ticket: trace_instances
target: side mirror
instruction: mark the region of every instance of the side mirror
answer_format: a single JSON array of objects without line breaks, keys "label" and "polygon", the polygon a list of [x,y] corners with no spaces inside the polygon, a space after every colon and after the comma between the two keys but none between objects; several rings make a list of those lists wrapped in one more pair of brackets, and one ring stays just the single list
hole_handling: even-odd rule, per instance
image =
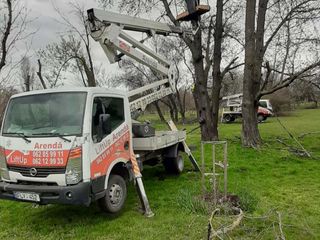
[{"label": "side mirror", "polygon": [[110,114],[100,114],[99,117],[98,135],[98,139],[101,140],[102,140],[104,136],[109,135],[111,132],[111,127]]}]

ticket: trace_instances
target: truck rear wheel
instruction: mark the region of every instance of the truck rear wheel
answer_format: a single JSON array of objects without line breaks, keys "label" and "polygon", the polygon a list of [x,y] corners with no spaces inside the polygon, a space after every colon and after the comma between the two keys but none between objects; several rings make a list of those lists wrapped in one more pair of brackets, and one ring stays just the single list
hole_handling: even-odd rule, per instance
[{"label": "truck rear wheel", "polygon": [[125,180],[119,175],[111,174],[108,182],[108,186],[106,190],[106,193],[104,197],[98,200],[99,208],[105,212],[112,213],[117,213],[122,210],[123,207],[127,196],[127,188]]},{"label": "truck rear wheel", "polygon": [[266,120],[266,117],[261,114],[259,114],[257,118],[258,118],[258,122],[260,123]]},{"label": "truck rear wheel", "polygon": [[179,174],[183,171],[184,167],[184,160],[181,155],[178,154],[177,157],[173,158],[166,158],[163,160],[163,164],[167,173],[176,174],[178,175]]},{"label": "truck rear wheel", "polygon": [[235,117],[230,114],[227,114],[223,116],[223,121],[226,123],[230,123],[235,121]]}]

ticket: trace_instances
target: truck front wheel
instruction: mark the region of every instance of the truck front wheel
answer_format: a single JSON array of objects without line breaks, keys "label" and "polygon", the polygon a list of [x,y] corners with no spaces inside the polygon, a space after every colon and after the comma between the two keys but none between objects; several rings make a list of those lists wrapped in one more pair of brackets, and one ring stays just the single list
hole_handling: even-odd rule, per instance
[{"label": "truck front wheel", "polygon": [[181,155],[177,155],[177,157],[173,158],[166,158],[163,160],[163,164],[165,168],[166,172],[175,174],[179,174],[183,171],[184,167],[184,161]]},{"label": "truck front wheel", "polygon": [[111,174],[108,183],[108,187],[107,187],[105,196],[102,198],[98,200],[98,202],[100,209],[106,212],[111,213],[118,213],[124,206],[125,201],[127,196],[127,188],[125,180],[119,175]]}]

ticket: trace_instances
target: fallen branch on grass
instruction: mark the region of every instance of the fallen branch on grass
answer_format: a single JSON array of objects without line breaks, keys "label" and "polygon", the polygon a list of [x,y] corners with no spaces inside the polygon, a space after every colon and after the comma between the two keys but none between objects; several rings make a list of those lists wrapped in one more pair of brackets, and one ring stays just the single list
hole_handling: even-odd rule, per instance
[{"label": "fallen branch on grass", "polygon": [[311,158],[311,155],[303,146],[293,135],[284,125],[277,116],[276,118],[277,120],[282,127],[288,134],[300,147],[304,152],[307,157]]},{"label": "fallen branch on grass", "polygon": [[289,152],[290,152],[298,156],[303,157],[311,157],[311,154],[305,149],[300,149],[290,145],[286,143],[280,139],[276,138],[278,139],[275,140],[287,147]]},{"label": "fallen branch on grass", "polygon": [[232,209],[240,213],[237,216],[236,214],[236,218],[232,223],[232,224],[217,230],[214,230],[212,225],[212,221],[214,217],[220,210],[221,209],[216,209],[213,211],[209,220],[208,231],[208,240],[210,240],[216,238],[222,239],[223,238],[219,235],[224,235],[229,232],[236,228],[236,227],[240,225],[242,218],[243,220],[244,215],[243,211],[239,208],[233,207]]},{"label": "fallen branch on grass", "polygon": [[281,213],[277,211],[279,222],[278,223],[280,234],[280,238],[281,240],[285,240],[285,238],[282,228]]},{"label": "fallen branch on grass", "polygon": [[308,135],[319,134],[320,134],[320,131],[314,131],[316,132],[303,133],[297,138],[301,139]]}]

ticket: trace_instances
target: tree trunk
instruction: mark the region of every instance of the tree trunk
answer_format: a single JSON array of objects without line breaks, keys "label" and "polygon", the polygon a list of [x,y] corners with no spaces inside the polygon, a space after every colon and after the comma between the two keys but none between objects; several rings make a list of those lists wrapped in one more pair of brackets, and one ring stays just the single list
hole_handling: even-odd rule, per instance
[{"label": "tree trunk", "polygon": [[198,120],[200,125],[202,139],[203,141],[207,141],[216,140],[216,133],[217,129],[214,129],[213,122],[213,115],[211,110],[209,97],[208,95],[206,79],[203,75],[203,59],[201,58],[198,63],[197,61],[194,62],[195,70],[195,74],[198,79],[194,89],[194,94],[193,92],[196,107],[197,111]]},{"label": "tree trunk", "polygon": [[38,64],[38,72],[36,72],[37,76],[38,76],[40,81],[43,88],[43,89],[47,89],[47,87],[44,80],[42,76],[42,65],[40,59],[37,60]]},{"label": "tree trunk", "polygon": [[201,136],[203,141],[211,141],[217,139],[217,129],[214,128],[213,124],[213,115],[210,100],[208,93],[207,86],[207,82],[208,76],[205,75],[204,66],[204,61],[202,53],[202,33],[200,28],[195,35],[192,44],[188,44],[191,51],[195,75],[195,85],[193,94],[197,111],[198,120],[200,125],[201,132]]},{"label": "tree trunk", "polygon": [[162,122],[165,122],[165,119],[160,107],[158,101],[154,102],[154,104],[155,106],[160,119]]},{"label": "tree trunk", "polygon": [[170,119],[175,122],[174,118],[175,118],[174,114],[174,110],[172,106],[170,105],[172,104],[168,104],[169,109]]},{"label": "tree trunk", "polygon": [[213,122],[212,120],[213,128],[213,132],[214,140],[218,140],[219,136],[218,133],[219,111],[219,100],[222,83],[221,68],[221,48],[222,44],[223,24],[223,0],[217,0],[217,6],[216,4],[217,11],[215,27],[214,40],[214,47],[213,68],[212,75],[213,79],[212,94],[211,98],[212,104],[212,114]]},{"label": "tree trunk", "polygon": [[90,67],[89,69],[89,65],[88,67],[86,60],[82,57],[80,59],[84,68],[85,73],[86,73],[88,85],[88,87],[94,87],[96,86],[96,82],[95,78],[94,73]]},{"label": "tree trunk", "polygon": [[186,89],[184,89],[184,95],[182,100],[181,97],[180,92],[177,88],[176,91],[176,93],[177,101],[179,109],[179,111],[182,121],[183,124],[185,124],[185,119],[186,121],[185,114],[185,101]]},{"label": "tree trunk", "polygon": [[257,114],[258,102],[256,101],[257,87],[257,82],[259,83],[260,76],[256,76],[259,71],[257,71],[256,58],[255,20],[256,0],[247,0],[246,9],[245,32],[245,66],[244,70],[243,91],[242,116],[243,114],[242,133],[242,143],[244,146],[253,147],[260,145],[261,139],[258,128]]},{"label": "tree trunk", "polygon": [[29,74],[26,76],[25,82],[26,92],[29,92],[30,90],[30,78],[31,78]]},{"label": "tree trunk", "polygon": [[173,95],[169,95],[169,100],[170,104],[172,107],[172,113],[173,113],[172,115],[173,119],[172,119],[176,124],[179,120],[179,113],[177,105]]}]

